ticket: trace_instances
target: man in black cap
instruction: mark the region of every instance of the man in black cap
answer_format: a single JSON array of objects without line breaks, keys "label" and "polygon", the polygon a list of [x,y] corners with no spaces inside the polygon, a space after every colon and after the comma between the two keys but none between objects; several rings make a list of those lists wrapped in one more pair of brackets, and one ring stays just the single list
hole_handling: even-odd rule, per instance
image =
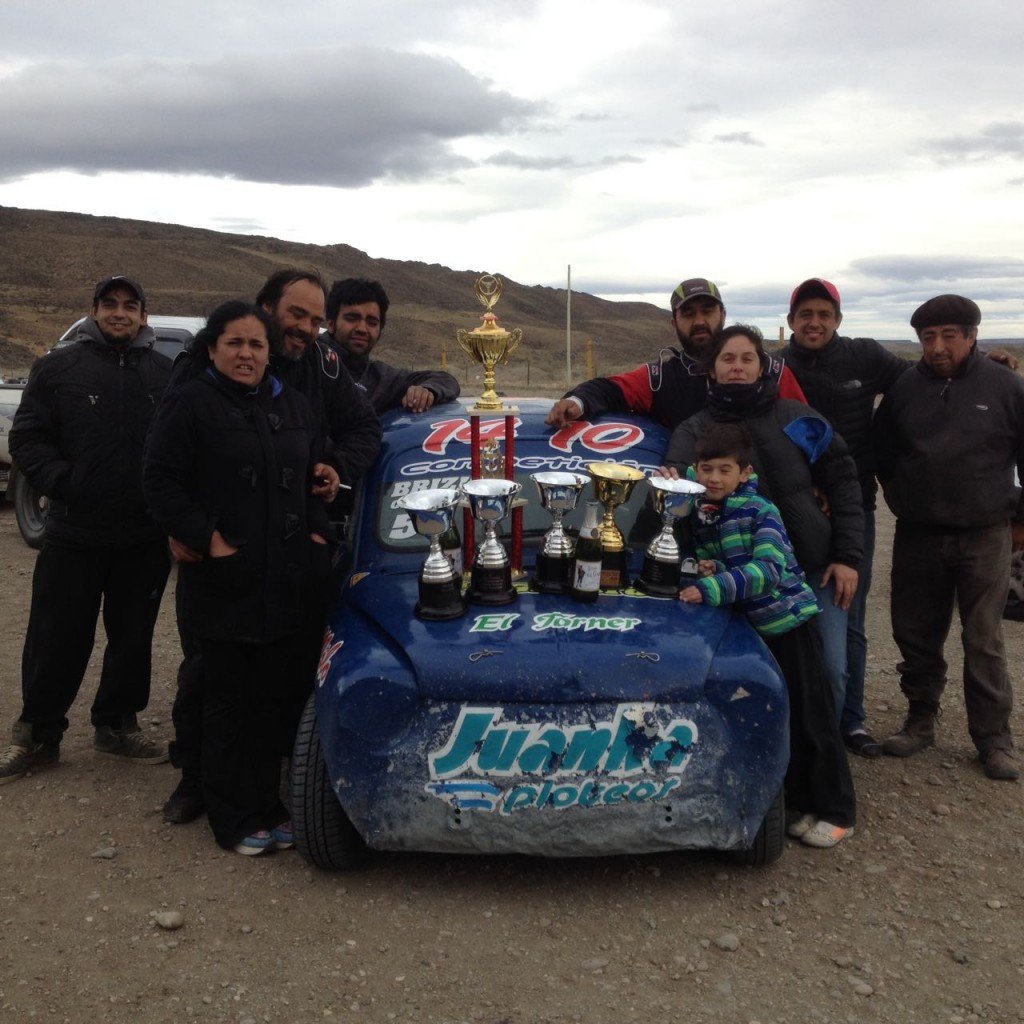
[{"label": "man in black cap", "polygon": [[1014,467],[1024,480],[1024,383],[1014,372],[980,356],[976,346],[981,313],[975,302],[958,295],[939,295],[920,306],[910,320],[922,346],[922,359],[889,389],[874,420],[877,475],[897,523],[893,547],[891,608],[893,635],[901,653],[901,687],[910,704],[903,728],[882,743],[885,754],[907,757],[935,744],[934,728],[948,669],[942,652],[957,605],[964,649],[964,690],[969,730],[987,778],[1003,780],[1018,779],[1009,722],[1012,701],[1001,628],[1008,587],[1007,567],[1011,551],[1024,547],[1024,497],[1014,485]]},{"label": "man in black cap", "polygon": [[436,403],[452,401],[460,395],[460,385],[454,376],[442,370],[411,370],[399,368],[371,357],[384,329],[390,303],[383,286],[377,281],[358,278],[347,278],[334,282],[327,297],[326,307],[327,339],[334,345],[343,364],[359,388],[365,393],[378,416],[391,409],[403,408],[416,413],[428,410]]},{"label": "man in black cap", "polygon": [[[699,278],[682,281],[670,297],[671,319],[680,348],[664,348],[657,359],[623,374],[589,380],[576,386],[552,406],[546,421],[550,425],[562,427],[583,417],[593,417],[606,412],[640,412],[658,420],[670,430],[705,407],[707,395],[707,378],[701,365],[702,358],[715,334],[725,323],[726,309],[718,287],[711,281]],[[790,371],[782,366],[778,397],[805,400],[803,393]]]},{"label": "man in black cap", "polygon": [[143,447],[153,413],[170,377],[171,361],[153,350],[154,333],[146,325],[146,297],[139,283],[127,276],[106,277],[95,287],[91,315],[80,327],[73,344],[52,351],[34,365],[11,429],[10,448],[19,468],[33,486],[50,500],[43,545],[34,570],[31,608],[22,661],[23,707],[12,731],[13,744],[0,754],[0,784],[13,781],[34,769],[57,761],[69,710],[80,688],[92,650],[101,603],[107,640],[100,680],[91,713],[97,752],[152,765],[167,760],[166,745],[153,742],[140,729],[136,715],[147,706],[150,687],[152,633],[170,566],[166,540],[146,511],[141,488]]}]

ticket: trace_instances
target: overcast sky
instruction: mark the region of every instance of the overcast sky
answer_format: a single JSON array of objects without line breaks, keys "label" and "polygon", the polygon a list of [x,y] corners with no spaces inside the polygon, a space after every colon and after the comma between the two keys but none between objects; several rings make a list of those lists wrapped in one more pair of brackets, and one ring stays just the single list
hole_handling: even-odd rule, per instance
[{"label": "overcast sky", "polygon": [[982,336],[1024,336],[1024,6],[1004,0],[860,0],[735,0],[731,3],[510,0],[502,4],[445,0],[272,0],[163,0],[161,5],[5,0],[0,7],[0,205],[124,216],[327,244],[345,243],[378,256],[500,273],[526,284],[563,285],[571,263],[574,287],[611,298],[642,298],[666,307],[670,290],[684,277],[707,276],[720,285],[731,315],[776,335],[794,285],[811,275],[833,279],[844,296],[844,333],[904,338],[912,309],[931,295],[952,290],[976,298],[983,311]]}]

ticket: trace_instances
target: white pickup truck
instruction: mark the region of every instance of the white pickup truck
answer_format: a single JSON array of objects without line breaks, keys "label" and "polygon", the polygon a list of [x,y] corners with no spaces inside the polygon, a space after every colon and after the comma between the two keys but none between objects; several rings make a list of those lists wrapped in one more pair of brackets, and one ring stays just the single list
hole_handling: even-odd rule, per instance
[{"label": "white pickup truck", "polygon": [[[18,471],[11,458],[9,447],[9,434],[25,385],[24,381],[14,382],[0,382],[0,496],[6,492],[6,500],[14,505],[19,529],[26,543],[35,548],[41,546],[46,514],[47,500]],[[180,356],[205,322],[204,318],[151,315],[148,320],[156,335],[154,347],[173,361]],[[53,347],[57,348],[69,344],[85,318],[81,318],[68,328]]]}]

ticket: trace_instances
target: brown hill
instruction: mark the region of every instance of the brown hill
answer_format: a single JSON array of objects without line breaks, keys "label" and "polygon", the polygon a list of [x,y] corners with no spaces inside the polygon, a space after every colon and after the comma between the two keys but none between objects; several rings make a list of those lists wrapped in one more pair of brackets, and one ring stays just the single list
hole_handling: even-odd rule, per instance
[{"label": "brown hill", "polygon": [[[403,366],[438,366],[444,344],[450,368],[472,395],[480,372],[457,347],[455,330],[477,326],[482,310],[472,291],[476,277],[485,272],[501,273],[500,265],[478,271],[457,271],[435,264],[379,259],[344,244],[323,246],[288,242],[261,236],[237,235],[159,223],[0,207],[0,371],[9,374],[27,367],[73,320],[87,312],[94,283],[109,273],[123,272],[137,277],[146,288],[151,313],[205,316],[223,298],[254,295],[265,278],[275,269],[288,265],[317,268],[328,283],[340,277],[363,276],[382,280],[393,303],[379,351],[382,358]],[[672,339],[667,311],[646,303],[612,302],[583,293],[573,292],[573,380],[629,368],[649,358]],[[505,291],[496,309],[502,327],[522,327],[525,340],[507,368],[499,368],[498,381],[501,390],[561,393],[565,379],[565,290],[525,285],[504,278]],[[593,367],[587,365],[588,344],[592,351]]]}]

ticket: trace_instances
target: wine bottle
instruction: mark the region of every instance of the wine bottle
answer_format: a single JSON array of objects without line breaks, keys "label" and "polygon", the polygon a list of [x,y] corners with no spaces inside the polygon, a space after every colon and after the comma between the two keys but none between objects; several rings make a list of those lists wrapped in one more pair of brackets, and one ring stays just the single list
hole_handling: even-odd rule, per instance
[{"label": "wine bottle", "polygon": [[599,502],[589,501],[586,506],[584,521],[577,540],[572,564],[570,593],[574,600],[584,603],[596,602],[600,586],[602,558],[602,549],[600,536],[601,506]]}]

